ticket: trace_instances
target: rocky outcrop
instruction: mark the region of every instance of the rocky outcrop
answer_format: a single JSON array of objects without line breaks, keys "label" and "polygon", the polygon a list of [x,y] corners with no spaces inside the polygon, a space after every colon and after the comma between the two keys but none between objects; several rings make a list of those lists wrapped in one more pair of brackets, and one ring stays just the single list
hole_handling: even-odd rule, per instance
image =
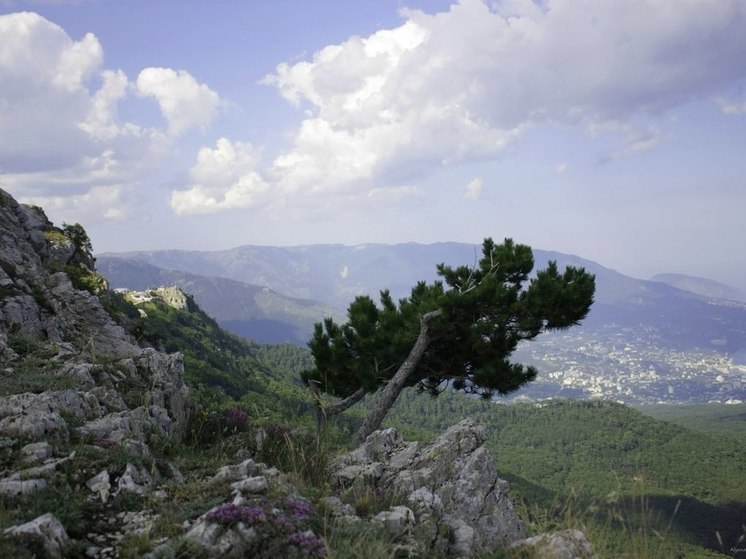
[{"label": "rocky outcrop", "polygon": [[8,495],[29,494],[43,489],[56,475],[56,466],[66,455],[54,462],[53,449],[65,447],[73,436],[104,447],[119,446],[137,456],[149,456],[149,442],[154,435],[161,440],[184,434],[189,410],[188,390],[184,382],[183,358],[180,354],[166,355],[151,348],[143,349],[107,311],[98,295],[106,283],[95,271],[90,242],[83,228],[78,225],[56,228],[39,208],[19,204],[5,192],[0,191],[0,376],[0,436],[9,442],[5,447],[12,450],[35,440],[38,447],[30,447],[29,456],[47,454],[44,465],[14,471],[7,467],[0,475],[0,493]]},{"label": "rocky outcrop", "polygon": [[33,556],[45,557],[49,559],[58,559],[62,557],[69,542],[69,538],[64,528],[54,515],[47,513],[27,523],[4,530],[6,535],[21,541],[24,546],[39,554]]},{"label": "rocky outcrop", "polygon": [[493,458],[483,445],[486,439],[486,430],[469,419],[451,428],[427,446],[405,441],[395,429],[388,429],[372,433],[362,446],[334,461],[332,468],[332,482],[341,490],[358,486],[367,486],[380,493],[394,496],[405,501],[407,506],[398,506],[378,514],[373,520],[382,524],[395,536],[416,535],[420,553],[431,553],[443,556],[466,557],[478,551],[492,551],[505,548],[526,536],[525,527],[517,515],[508,496],[508,483],[498,477]]},{"label": "rocky outcrop", "polygon": [[564,530],[558,532],[542,534],[512,544],[510,548],[517,551],[523,551],[538,559],[597,559],[592,545],[581,530]]},{"label": "rocky outcrop", "polygon": [[[74,343],[78,348],[95,354],[121,358],[138,354],[138,348],[104,310],[98,298],[87,291],[74,288],[69,276],[64,270],[76,270],[81,277],[96,278],[99,284],[105,285],[105,280],[96,274],[89,247],[80,247],[60,229],[54,227],[40,208],[18,204],[11,196],[0,190],[0,333],[25,340],[57,342],[65,341]],[[78,226],[71,226],[71,230],[78,236],[85,236],[85,232]]]},{"label": "rocky outcrop", "polygon": [[[198,556],[221,558],[255,557],[260,558],[290,557],[321,558],[327,556],[326,544],[308,527],[312,509],[311,503],[300,495],[284,473],[248,458],[240,463],[221,467],[211,479],[210,484],[229,484],[233,498],[208,510],[191,523],[182,538],[201,551]],[[175,542],[167,541],[146,556],[151,559],[172,557]]]},{"label": "rocky outcrop", "polygon": [[177,286],[170,286],[166,287],[159,287],[150,289],[143,291],[130,291],[125,289],[117,290],[124,295],[126,299],[136,305],[155,300],[160,300],[172,307],[179,310],[188,310],[194,305],[192,297]]}]

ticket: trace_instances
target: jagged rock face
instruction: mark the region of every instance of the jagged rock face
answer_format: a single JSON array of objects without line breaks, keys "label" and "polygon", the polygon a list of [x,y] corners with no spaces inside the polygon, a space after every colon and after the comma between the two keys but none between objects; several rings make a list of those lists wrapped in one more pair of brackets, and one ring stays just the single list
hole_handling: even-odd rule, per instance
[{"label": "jagged rock face", "polygon": [[[362,446],[334,461],[332,465],[332,478],[335,485],[342,488],[359,484],[371,486],[386,493],[404,497],[415,519],[413,533],[418,534],[419,546],[428,541],[430,548],[419,551],[464,558],[478,551],[492,551],[505,548],[526,536],[525,528],[508,497],[508,483],[498,477],[494,460],[483,445],[486,439],[486,429],[469,420],[465,420],[451,428],[428,446],[405,442],[395,429],[373,432]],[[399,526],[393,519],[408,518],[403,510],[393,511],[378,521]]]},{"label": "jagged rock face", "polygon": [[[32,372],[39,387],[44,388],[46,383],[71,386],[69,390],[48,390],[42,393],[29,392],[14,394],[6,388],[0,399],[0,435],[33,440],[67,440],[72,429],[110,444],[118,444],[138,454],[147,455],[147,433],[166,437],[183,434],[188,414],[188,391],[184,383],[183,357],[179,354],[166,355],[151,349],[142,349],[105,310],[98,296],[75,287],[66,271],[73,267],[85,274],[96,274],[86,234],[80,225],[68,226],[64,231],[54,227],[40,208],[18,204],[10,195],[0,190],[0,373],[23,388],[24,363],[18,346],[33,347],[39,361]],[[74,427],[67,424],[71,417],[77,423]]]},{"label": "jagged rock face", "polygon": [[117,290],[124,293],[125,297],[131,302],[136,305],[156,299],[161,300],[168,305],[179,310],[189,310],[191,304],[193,304],[191,296],[186,293],[179,286],[169,286],[165,287],[159,287],[142,291]]},{"label": "jagged rock face", "polygon": [[86,347],[97,354],[120,358],[137,355],[140,350],[128,338],[124,330],[111,319],[94,295],[74,288],[67,274],[54,271],[54,267],[60,268],[67,264],[74,263],[93,273],[93,260],[85,251],[77,250],[60,230],[56,229],[39,208],[19,204],[8,194],[0,190],[0,334],[4,340],[13,335],[24,339],[73,342],[81,349]]}]

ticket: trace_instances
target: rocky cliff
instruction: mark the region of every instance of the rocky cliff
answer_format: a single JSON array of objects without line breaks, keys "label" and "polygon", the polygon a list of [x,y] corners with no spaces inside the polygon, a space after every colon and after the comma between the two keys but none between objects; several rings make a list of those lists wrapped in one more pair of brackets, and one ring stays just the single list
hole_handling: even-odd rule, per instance
[{"label": "rocky cliff", "polygon": [[[102,302],[107,296],[105,280],[95,272],[90,242],[80,225],[55,227],[40,208],[22,205],[0,190],[0,448],[2,452],[0,495],[17,498],[62,485],[60,478],[83,444],[108,451],[118,447],[133,457],[150,457],[150,443],[183,435],[189,408],[189,393],[184,381],[183,359],[179,354],[166,355],[149,348],[140,348],[121,326],[114,321]],[[101,498],[126,486],[137,468],[125,461],[120,472],[101,472],[93,484]]]}]

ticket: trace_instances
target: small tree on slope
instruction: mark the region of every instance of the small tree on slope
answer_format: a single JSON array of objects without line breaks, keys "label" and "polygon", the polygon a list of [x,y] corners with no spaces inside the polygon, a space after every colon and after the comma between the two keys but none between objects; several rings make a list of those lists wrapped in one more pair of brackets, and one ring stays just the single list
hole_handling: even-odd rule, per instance
[{"label": "small tree on slope", "polygon": [[415,385],[436,396],[448,380],[451,387],[488,398],[497,393],[505,396],[536,377],[537,369],[510,362],[510,357],[520,341],[533,339],[542,332],[565,329],[578,324],[588,315],[595,291],[595,277],[581,268],[568,267],[561,275],[554,261],[529,281],[534,262],[531,248],[508,239],[498,245],[488,238],[483,242],[481,259],[475,267],[437,265],[437,271],[442,280],[431,283],[419,282],[408,297],[395,303],[387,290],[380,293],[380,307],[368,296],[359,296],[348,306],[348,323],[340,325],[329,318],[317,324],[309,346],[315,360],[315,368],[301,375],[313,391],[321,390],[341,400],[323,407],[319,397],[319,421],[343,411],[370,393],[380,390],[376,403],[356,435],[358,444],[378,428],[403,388]]}]

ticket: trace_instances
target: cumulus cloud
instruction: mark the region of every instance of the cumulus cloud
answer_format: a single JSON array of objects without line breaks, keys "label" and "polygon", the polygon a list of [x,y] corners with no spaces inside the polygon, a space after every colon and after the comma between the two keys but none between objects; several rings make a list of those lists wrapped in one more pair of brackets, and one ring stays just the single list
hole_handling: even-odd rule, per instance
[{"label": "cumulus cloud", "polygon": [[85,132],[77,124],[85,119],[90,99],[85,82],[102,63],[102,50],[95,36],[88,34],[80,41],[74,41],[58,26],[33,13],[18,13],[0,16],[0,75],[3,79],[0,91],[0,156],[8,173],[65,168],[77,162],[81,156],[94,155],[96,147]]},{"label": "cumulus cloud", "polygon": [[366,208],[376,207],[380,208],[391,207],[399,207],[408,201],[413,201],[420,198],[422,193],[417,187],[410,185],[403,185],[395,187],[378,187],[370,189],[365,197],[358,200],[351,200],[352,205],[356,203]]},{"label": "cumulus cloud", "polygon": [[498,3],[494,10],[481,0],[462,0],[443,13],[433,14],[404,9],[402,26],[325,47],[303,62],[281,64],[264,81],[307,115],[300,126],[291,149],[277,157],[270,169],[283,189],[336,191],[383,182],[402,183],[446,166],[494,158],[527,130],[543,124],[580,126],[589,130],[605,126],[618,128],[622,144],[613,157],[653,148],[663,136],[646,129],[631,131],[635,119],[644,116],[651,118],[694,99],[709,97],[746,74],[746,3],[736,0],[634,0],[616,3],[587,0],[534,2],[522,0]]},{"label": "cumulus cloud", "polygon": [[170,133],[180,133],[192,126],[205,126],[215,112],[216,94],[187,74],[166,69],[148,69],[141,74],[138,83],[132,84],[123,71],[103,68],[104,51],[99,41],[91,32],[75,41],[59,26],[32,12],[0,15],[0,131],[0,159],[5,187],[11,189],[21,200],[42,205],[53,211],[65,209],[79,216],[87,211],[87,218],[117,219],[124,216],[126,199],[120,194],[134,188],[165,161],[173,144],[166,132],[155,127],[120,121],[117,108],[140,85],[139,92],[154,97],[169,121]]},{"label": "cumulus cloud", "polygon": [[475,178],[466,185],[465,191],[465,198],[469,200],[474,200],[478,199],[481,193],[483,186],[483,180],[480,178]]},{"label": "cumulus cloud", "polygon": [[654,126],[643,127],[639,125],[627,124],[616,122],[611,122],[600,125],[591,127],[594,134],[603,131],[614,131],[622,137],[622,142],[618,149],[602,154],[598,161],[601,164],[607,163],[616,159],[652,149],[659,145],[663,141],[664,136],[661,130]]},{"label": "cumulus cloud", "polygon": [[186,189],[173,192],[170,201],[171,208],[178,214],[184,215],[214,213],[219,211],[251,207],[257,204],[268,189],[268,185],[256,170],[262,155],[248,143],[234,142],[222,138],[217,141],[215,149],[203,148],[199,151],[196,163],[189,172],[190,185]]},{"label": "cumulus cloud", "polygon": [[170,133],[174,135],[180,135],[188,129],[194,127],[206,128],[214,118],[221,104],[219,96],[205,84],[200,84],[191,74],[182,70],[176,71],[169,68],[155,68],[151,67],[141,71],[136,80],[136,88],[139,95],[153,97],[158,102],[161,112],[168,123]]},{"label": "cumulus cloud", "polygon": [[43,207],[49,215],[66,215],[70,221],[84,221],[92,215],[99,215],[109,220],[117,220],[129,217],[128,206],[126,202],[126,188],[119,185],[93,187],[85,193],[70,195],[31,196],[26,198],[25,202]]},{"label": "cumulus cloud", "polygon": [[746,99],[742,92],[739,96],[723,97],[721,96],[716,98],[716,101],[725,115],[739,115],[746,114]]}]

